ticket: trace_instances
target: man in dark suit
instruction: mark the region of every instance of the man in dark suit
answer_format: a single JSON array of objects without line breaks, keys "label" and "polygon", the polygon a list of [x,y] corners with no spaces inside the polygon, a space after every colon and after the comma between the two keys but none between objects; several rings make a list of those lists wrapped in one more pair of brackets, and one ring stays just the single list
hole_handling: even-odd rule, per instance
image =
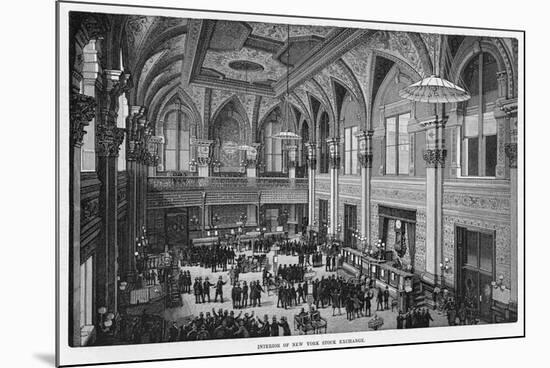
[{"label": "man in dark suit", "polygon": [[390,298],[389,288],[387,285],[384,291],[383,298],[384,296],[384,309],[389,309],[389,296]]},{"label": "man in dark suit", "polygon": [[205,300],[205,296],[207,297],[209,304],[211,300],[210,297],[210,287],[214,286],[214,284],[210,283],[208,277],[206,277],[204,283],[203,281],[202,296],[202,301],[204,304]]},{"label": "man in dark suit", "polygon": [[220,298],[221,303],[223,303],[223,287],[227,282],[227,281],[225,282],[223,281],[221,276],[219,276],[219,278],[216,284],[216,290],[214,302],[216,302],[219,294]]}]

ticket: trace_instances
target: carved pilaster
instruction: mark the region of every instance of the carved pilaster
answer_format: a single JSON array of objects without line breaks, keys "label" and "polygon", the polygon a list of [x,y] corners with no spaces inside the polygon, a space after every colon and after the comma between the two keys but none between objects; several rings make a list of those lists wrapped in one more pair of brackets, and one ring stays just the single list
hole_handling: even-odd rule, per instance
[{"label": "carved pilaster", "polygon": [[499,98],[507,99],[508,97],[508,93],[507,89],[508,81],[507,73],[508,72],[504,71],[497,72],[498,94]]},{"label": "carved pilaster", "polygon": [[445,149],[426,149],[423,154],[423,158],[426,164],[426,167],[431,168],[436,168],[440,167],[441,168],[445,167],[445,163],[447,152]]},{"label": "carved pilaster", "polygon": [[509,167],[512,168],[517,168],[517,143],[507,143],[505,146],[505,153],[509,160]]},{"label": "carved pilaster", "polygon": [[137,106],[132,107],[132,112],[127,118],[126,127],[127,125],[127,146],[126,155],[128,161],[139,161],[142,157],[143,154],[142,149],[142,142],[143,128],[145,125],[145,107]]},{"label": "carved pilaster", "polygon": [[85,133],[85,128],[95,116],[96,102],[93,97],[78,93],[71,94],[70,113],[71,144],[75,147],[82,147],[83,138]]},{"label": "carved pilaster", "polygon": [[359,161],[362,168],[372,168],[373,157],[372,153],[370,154],[359,154]]}]

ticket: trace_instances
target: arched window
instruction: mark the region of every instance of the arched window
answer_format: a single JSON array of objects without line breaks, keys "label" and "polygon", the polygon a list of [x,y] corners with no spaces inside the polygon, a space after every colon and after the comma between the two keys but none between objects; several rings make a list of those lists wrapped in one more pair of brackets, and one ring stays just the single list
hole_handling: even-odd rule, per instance
[{"label": "arched window", "polygon": [[282,140],[273,138],[271,137],[274,135],[281,132],[282,125],[279,107],[276,107],[267,118],[264,127],[264,141],[265,147],[264,152],[265,168],[266,172],[283,172]]},{"label": "arched window", "polygon": [[328,173],[329,164],[329,160],[328,145],[327,140],[329,137],[329,116],[324,110],[321,116],[319,122],[320,144],[320,173]]},{"label": "arched window", "polygon": [[179,109],[177,110],[173,110],[166,114],[165,118],[164,135],[165,139],[164,152],[164,156],[165,170],[170,171],[189,171],[190,139],[189,119],[187,114]]},{"label": "arched window", "polygon": [[410,118],[410,113],[406,113],[388,117],[385,119],[386,129],[386,157],[385,173],[388,175],[409,175],[409,151],[410,145],[408,129],[408,125]]},{"label": "arched window", "polygon": [[493,107],[498,95],[497,72],[498,68],[496,59],[490,53],[482,52],[472,58],[461,74],[462,81],[471,95],[471,99],[463,103],[464,115],[462,137],[462,176],[495,176],[497,157],[497,127],[493,112]]},{"label": "arched window", "polygon": [[341,113],[343,129],[342,133],[344,137],[344,155],[343,153],[344,171],[344,175],[356,175],[359,173],[358,166],[358,141],[356,135],[358,133],[360,120],[359,115],[359,104],[347,92],[343,99],[342,109]]}]

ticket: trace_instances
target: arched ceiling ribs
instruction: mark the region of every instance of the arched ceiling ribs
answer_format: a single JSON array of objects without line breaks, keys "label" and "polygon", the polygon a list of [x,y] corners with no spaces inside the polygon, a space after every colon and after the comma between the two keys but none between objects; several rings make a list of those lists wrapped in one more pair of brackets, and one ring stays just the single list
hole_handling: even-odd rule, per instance
[{"label": "arched ceiling ribs", "polygon": [[307,114],[312,122],[314,119],[309,100],[309,98],[306,91],[301,87],[297,87],[292,90],[292,92],[300,102]]},{"label": "arched ceiling ribs", "polygon": [[298,106],[302,115],[308,122],[312,122],[312,118],[310,114],[310,112],[308,108],[296,93],[292,92],[290,95],[294,102],[293,103],[297,106]]},{"label": "arched ceiling ribs", "polygon": [[333,121],[336,121],[338,118],[337,103],[336,97],[334,93],[332,84],[330,78],[330,76],[327,71],[327,67],[319,73],[314,76],[312,80],[316,82],[318,87],[322,92],[327,100],[328,103],[331,107],[333,115]]},{"label": "arched ceiling ribs", "polygon": [[366,128],[368,111],[367,104],[367,100],[364,94],[362,89],[359,84],[358,80],[349,67],[341,58],[338,62],[339,63],[344,74],[346,74],[351,84],[354,94],[356,100],[359,104],[360,108],[360,126],[364,128],[365,126]]},{"label": "arched ceiling ribs", "polygon": [[337,116],[339,120],[341,120],[342,108],[344,99],[347,94],[352,98],[356,99],[351,91],[344,85],[340,82],[331,77],[331,84],[334,96],[335,96],[335,107]]},{"label": "arched ceiling ribs", "polygon": [[180,73],[183,60],[183,54],[179,54],[168,58],[162,58],[156,61],[151,68],[145,77],[146,78],[138,82],[137,89],[137,104],[141,104],[145,100],[152,83],[155,78],[164,73]]},{"label": "arched ceiling ribs", "polygon": [[325,91],[319,84],[315,79],[308,79],[304,84],[310,93],[318,99],[322,104],[325,108],[329,116],[330,121],[335,122],[336,118],[334,109],[330,99]]},{"label": "arched ceiling ribs", "polygon": [[[263,122],[264,119],[270,112],[274,107],[279,105],[281,99],[272,97],[267,97],[263,96],[261,99],[260,103],[259,112],[259,122]],[[261,127],[261,125],[258,126]]]},{"label": "arched ceiling ribs", "polygon": [[171,97],[177,90],[179,84],[178,81],[172,81],[171,83],[166,85],[159,89],[153,98],[150,105],[149,110],[149,119],[154,121],[155,125],[161,121],[160,113],[161,113],[165,105]]},{"label": "arched ceiling ribs", "polygon": [[[141,77],[142,73],[144,73],[144,68],[148,60],[155,55],[164,51],[166,55],[170,55],[170,59],[174,54],[183,55],[183,52],[185,44],[185,35],[187,31],[187,25],[176,27],[160,34],[147,42],[147,45],[136,55],[137,59],[133,62],[132,70],[134,74],[134,80],[137,84]],[[139,98],[135,93],[134,102]]]},{"label": "arched ceiling ribs", "polygon": [[161,74],[159,79],[157,79],[153,85],[151,85],[150,92],[147,97],[144,101],[142,105],[147,106],[151,106],[154,98],[157,94],[164,86],[172,84],[176,79],[180,75],[176,73],[174,74],[165,73],[167,74]]},{"label": "arched ceiling ribs", "polygon": [[[426,42],[432,42],[432,39],[428,40],[425,36],[427,34],[422,34],[411,32],[407,32],[407,34],[411,40],[411,41],[416,49],[418,54],[420,58],[420,64],[425,75],[427,76],[433,73],[433,66],[432,59],[430,56],[429,48],[427,46]],[[431,35],[434,36],[440,37],[437,35]]]}]

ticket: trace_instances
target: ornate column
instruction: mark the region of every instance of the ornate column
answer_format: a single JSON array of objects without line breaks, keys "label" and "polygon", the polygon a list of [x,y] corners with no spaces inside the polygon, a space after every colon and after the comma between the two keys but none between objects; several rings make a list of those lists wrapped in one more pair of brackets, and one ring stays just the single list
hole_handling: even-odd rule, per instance
[{"label": "ornate column", "polygon": [[315,206],[315,171],[317,166],[316,151],[316,147],[315,143],[306,143],[307,153],[308,180],[308,230],[314,230]]},{"label": "ornate column", "polygon": [[425,253],[426,261],[426,281],[436,284],[441,271],[439,267],[442,258],[443,248],[442,200],[443,190],[443,173],[447,152],[445,148],[444,133],[445,121],[428,121],[420,124],[426,128],[426,147],[423,156],[426,166],[426,247]]},{"label": "ornate column", "polygon": [[130,114],[127,119],[127,178],[127,193],[128,241],[122,250],[121,255],[121,274],[125,276],[128,281],[133,281],[136,270],[135,253],[136,249],[136,239],[139,233],[136,231],[139,229],[137,204],[138,200],[138,167],[141,153],[139,121],[144,119],[145,113],[145,108],[140,106],[132,106],[130,109]]},{"label": "ornate column", "polygon": [[213,142],[212,140],[200,139],[195,139],[192,143],[196,148],[197,155],[196,156],[196,164],[198,168],[198,177],[206,177],[210,176],[210,165],[212,162],[211,153],[211,149]]},{"label": "ornate column", "polygon": [[359,146],[358,154],[361,167],[361,223],[362,249],[365,250],[370,237],[370,229],[371,225],[370,221],[371,213],[371,188],[372,166],[373,157],[372,150],[372,139],[374,131],[370,130],[361,132],[357,135]]},{"label": "ornate column", "polygon": [[117,312],[117,273],[118,263],[117,222],[118,205],[117,201],[118,173],[117,169],[119,148],[124,139],[124,129],[117,127],[118,101],[120,94],[124,92],[125,80],[119,80],[122,73],[116,70],[105,70],[105,85],[104,100],[101,113],[101,123],[96,126],[96,149],[98,156],[98,176],[101,183],[99,204],[102,223],[101,241],[96,250],[96,301],[98,307],[106,307],[109,312]]},{"label": "ornate column", "polygon": [[83,142],[83,138],[86,133],[85,128],[95,117],[96,103],[94,98],[89,96],[77,93],[71,94],[70,109],[70,144],[69,149],[70,153],[69,160],[70,171],[69,188],[69,306],[70,310],[69,315],[69,342],[70,346],[80,346],[81,337],[80,332],[80,235],[81,226],[80,221],[81,217],[80,200],[81,150]]},{"label": "ornate column", "polygon": [[290,179],[295,179],[296,177],[296,160],[297,146],[295,145],[288,145],[286,148],[288,152],[288,175]]},{"label": "ornate column", "polygon": [[509,100],[502,100],[498,102],[499,107],[509,125],[509,139],[505,146],[505,154],[508,159],[508,163],[510,178],[510,266],[510,301],[517,307],[518,295],[518,207],[517,203],[518,199],[518,185],[517,162],[518,151],[517,136],[518,132],[517,103],[517,99],[511,99]]},{"label": "ornate column", "polygon": [[333,238],[336,238],[338,233],[338,194],[339,190],[338,183],[338,178],[340,163],[339,140],[338,138],[329,138],[327,140],[329,152],[329,161],[330,183],[330,225],[327,233]]},{"label": "ornate column", "polygon": [[246,156],[244,161],[244,165],[246,169],[246,176],[250,178],[254,177],[254,178],[258,176],[259,157],[258,153],[262,143],[253,143],[251,146],[252,149],[246,151],[245,154]]}]

